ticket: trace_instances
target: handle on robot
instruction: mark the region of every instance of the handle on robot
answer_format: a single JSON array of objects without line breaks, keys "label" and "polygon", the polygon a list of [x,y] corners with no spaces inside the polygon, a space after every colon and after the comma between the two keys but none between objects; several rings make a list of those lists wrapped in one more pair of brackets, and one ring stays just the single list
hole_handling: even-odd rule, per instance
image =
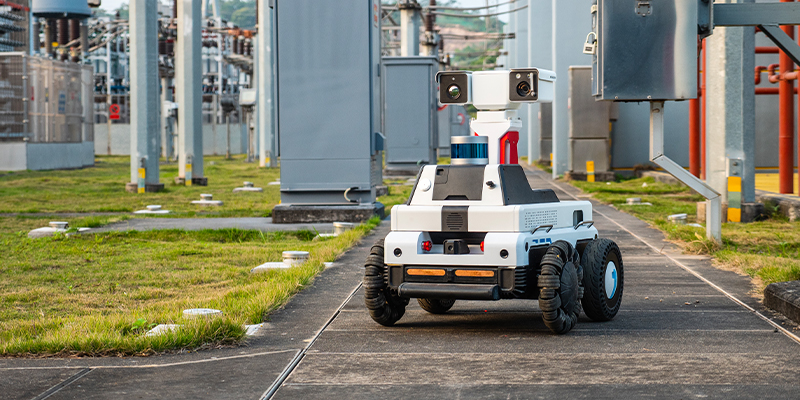
[{"label": "handle on robot", "polygon": [[546,229],[546,233],[549,233],[552,228],[553,230],[554,225],[550,224],[546,224],[544,225],[540,225],[535,228],[531,231],[531,234],[535,234],[538,230],[542,229]]},{"label": "handle on robot", "polygon": [[587,228],[591,228],[593,226],[594,222],[590,220],[586,220],[588,221],[583,221],[575,225],[574,229],[576,230],[580,227],[584,225],[588,225]]}]

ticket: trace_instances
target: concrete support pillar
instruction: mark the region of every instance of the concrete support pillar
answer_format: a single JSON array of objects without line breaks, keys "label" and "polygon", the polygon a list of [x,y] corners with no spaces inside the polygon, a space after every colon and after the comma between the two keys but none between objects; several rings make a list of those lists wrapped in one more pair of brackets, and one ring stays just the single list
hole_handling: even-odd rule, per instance
[{"label": "concrete support pillar", "polygon": [[[552,15],[551,0],[529,0],[529,7],[521,12],[527,12],[527,20],[528,24],[527,33],[528,52],[527,56],[527,66],[548,69],[552,69],[552,53],[551,49],[552,43],[552,21],[548,18],[535,18],[539,15]],[[528,139],[528,147],[527,152],[529,165],[538,159],[541,152],[540,139],[541,141],[539,117],[540,106],[537,102],[528,106],[528,124],[526,128]]]},{"label": "concrete support pillar", "polygon": [[202,78],[201,39],[202,29],[200,3],[193,0],[178,0],[177,14],[178,35],[175,51],[175,78],[176,98],[178,105],[178,129],[179,175],[176,181],[188,185],[197,184],[205,186],[207,182],[203,169],[202,104]]},{"label": "concrete support pillar", "polygon": [[407,0],[403,2],[398,2],[398,7],[400,11],[400,39],[401,43],[400,52],[400,56],[415,56],[419,55],[420,45],[419,33],[420,25],[420,16],[421,6],[414,0]]},{"label": "concrete support pillar", "polygon": [[174,146],[171,110],[165,107],[168,104],[174,102],[173,94],[171,89],[172,83],[172,78],[165,77],[161,79],[161,102],[162,108],[161,113],[162,129],[162,156],[168,161],[174,158],[175,151]]},{"label": "concrete support pillar", "polygon": [[[713,35],[706,39],[707,49],[707,67],[708,71],[706,81],[707,91],[706,148],[707,182],[713,189],[722,194],[723,210],[728,205],[729,211],[721,219],[735,222],[751,220],[755,207],[746,203],[755,203],[755,111],[754,84],[751,73],[755,66],[755,48],[754,27],[717,27]],[[738,2],[729,0],[725,3]],[[738,219],[736,214],[740,212]]]},{"label": "concrete support pillar", "polygon": [[[578,2],[572,2],[552,0],[552,51],[553,69],[557,76],[553,106],[552,150],[553,156],[552,174],[554,178],[564,174],[569,170],[569,104],[568,97],[569,81],[568,74],[570,66],[581,65],[591,65],[592,61],[591,57],[574,49],[581,49],[586,39],[586,34],[592,25],[591,14],[591,2],[586,1]],[[539,22],[548,19],[541,16],[534,21]],[[576,27],[586,27],[583,29],[576,29]]]},{"label": "concrete support pillar", "polygon": [[159,107],[157,20],[157,0],[132,0],[130,4],[130,33],[131,41],[130,74],[131,124],[130,128],[131,140],[131,181],[126,185],[128,190],[140,193],[158,191],[164,187],[159,182],[159,158],[160,152]]},{"label": "concrete support pillar", "polygon": [[[509,14],[509,32],[514,32],[517,38],[508,40],[507,41],[508,46],[503,46],[508,50],[507,63],[503,68],[507,69],[516,68],[526,68],[533,65],[529,65],[529,58],[530,48],[528,40],[528,32],[529,28],[528,19],[528,13],[527,8],[519,11]],[[530,119],[531,108],[534,103],[523,103],[518,110],[518,116],[522,122],[522,129],[520,133],[518,144],[518,152],[519,156],[527,156],[529,147],[529,126],[539,123]],[[514,8],[529,5],[529,0],[519,0],[514,4]]]},{"label": "concrete support pillar", "polygon": [[259,137],[259,151],[260,167],[277,167],[277,142],[275,126],[274,78],[273,35],[274,29],[273,20],[274,16],[268,0],[259,0],[258,26],[259,30],[257,45],[258,68],[257,72],[258,78],[258,86],[257,117]]}]

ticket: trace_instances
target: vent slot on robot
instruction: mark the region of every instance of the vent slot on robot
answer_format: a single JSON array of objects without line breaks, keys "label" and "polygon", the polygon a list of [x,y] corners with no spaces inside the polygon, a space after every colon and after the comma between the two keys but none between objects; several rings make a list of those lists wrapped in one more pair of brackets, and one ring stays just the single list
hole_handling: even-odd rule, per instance
[{"label": "vent slot on robot", "polygon": [[442,230],[446,232],[468,232],[468,211],[469,207],[465,206],[456,206],[450,207],[446,206],[442,208],[441,220]]}]

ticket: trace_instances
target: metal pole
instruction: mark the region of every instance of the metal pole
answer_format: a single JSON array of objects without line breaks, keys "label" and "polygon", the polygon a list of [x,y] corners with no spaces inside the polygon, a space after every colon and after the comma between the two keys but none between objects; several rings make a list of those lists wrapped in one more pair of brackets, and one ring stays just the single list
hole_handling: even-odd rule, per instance
[{"label": "metal pole", "polygon": [[400,48],[400,56],[415,56],[419,55],[419,41],[420,14],[421,6],[414,0],[408,0],[397,3],[400,13],[400,39],[401,43]]},{"label": "metal pole", "polygon": [[226,112],[225,116],[226,124],[227,135],[226,146],[226,159],[230,160],[231,159],[230,146],[230,140],[231,136],[230,127],[230,114]]},{"label": "metal pole", "polygon": [[708,238],[720,242],[721,238],[721,195],[705,183],[687,171],[664,154],[664,101],[650,103],[650,155],[651,161],[658,165],[679,180],[706,198],[708,202],[706,209],[706,232]]},{"label": "metal pole", "polygon": [[[111,95],[112,77],[111,70],[112,66],[111,49],[111,39],[106,44],[106,80],[107,102],[107,150],[107,156],[112,154],[111,148],[112,136],[111,129],[110,108],[113,103]],[[112,35],[114,31],[112,31],[107,34]]]},{"label": "metal pole", "polygon": [[178,105],[179,163],[179,175],[177,181],[190,186],[194,183],[202,185],[206,183],[203,174],[202,100],[201,86],[202,80],[201,36],[202,32],[202,20],[200,14],[200,4],[193,0],[179,0],[177,24],[178,28],[175,61],[176,96]]},{"label": "metal pole", "polygon": [[[785,79],[779,82],[779,187],[780,193],[793,193],[794,148],[794,81]],[[791,59],[785,52],[781,51],[779,58],[779,63],[780,73],[783,74],[793,71],[794,65]],[[794,37],[794,26],[782,26],[783,31],[792,38]],[[781,2],[792,2],[795,0],[781,0]]]},{"label": "metal pole", "polygon": [[729,207],[723,221],[737,222],[749,220],[752,215],[746,211],[752,209],[744,206],[755,202],[755,95],[755,84],[751,74],[755,67],[755,36],[754,27],[721,27],[717,26],[713,35],[706,39],[707,47],[707,127],[707,162],[706,183],[721,195],[723,204]]},{"label": "metal pole", "polygon": [[159,175],[159,154],[160,136],[158,107],[159,103],[158,71],[158,21],[150,16],[157,14],[158,0],[137,0],[130,3],[130,39],[131,46],[130,69],[131,157],[131,182],[129,191],[135,188],[139,194],[148,191],[156,191],[160,190]]},{"label": "metal pole", "polygon": [[[536,102],[528,106],[528,125],[527,129],[528,137],[528,165],[532,165],[538,158],[540,153],[540,136],[538,118],[539,106]],[[534,54],[534,48],[533,44],[536,39],[534,32],[536,28],[534,22],[535,14],[533,1],[529,0],[529,4],[527,10],[527,21],[528,25],[527,36],[528,49],[527,56],[527,67],[533,67],[536,61],[537,55]]]},{"label": "metal pole", "polygon": [[260,141],[260,167],[266,167],[268,162],[269,168],[277,167],[277,146],[276,133],[274,127],[274,101],[273,44],[273,9],[269,6],[270,0],[259,0],[258,24],[259,30],[257,43],[258,49],[257,54],[258,60],[257,105]]}]

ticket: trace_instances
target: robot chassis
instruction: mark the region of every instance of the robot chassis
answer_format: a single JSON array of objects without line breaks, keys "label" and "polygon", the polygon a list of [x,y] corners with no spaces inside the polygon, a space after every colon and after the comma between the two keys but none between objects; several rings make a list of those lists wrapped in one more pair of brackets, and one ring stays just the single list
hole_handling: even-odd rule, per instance
[{"label": "robot chassis", "polygon": [[538,299],[545,325],[556,334],[568,333],[575,325],[581,310],[593,321],[607,321],[613,319],[620,307],[624,280],[622,256],[618,247],[611,239],[598,238],[598,231],[593,225],[591,203],[586,201],[560,201],[551,189],[531,189],[522,167],[517,164],[516,144],[521,126],[515,112],[522,102],[552,101],[555,75],[552,71],[529,68],[501,71],[462,72],[439,72],[439,101],[444,104],[471,103],[480,111],[470,125],[475,136],[453,138],[451,146],[452,165],[426,165],[421,170],[407,204],[394,206],[391,212],[391,232],[373,246],[365,264],[364,291],[366,305],[373,320],[388,327],[400,320],[410,299],[415,297],[423,309],[434,314],[445,313],[459,300]]}]

